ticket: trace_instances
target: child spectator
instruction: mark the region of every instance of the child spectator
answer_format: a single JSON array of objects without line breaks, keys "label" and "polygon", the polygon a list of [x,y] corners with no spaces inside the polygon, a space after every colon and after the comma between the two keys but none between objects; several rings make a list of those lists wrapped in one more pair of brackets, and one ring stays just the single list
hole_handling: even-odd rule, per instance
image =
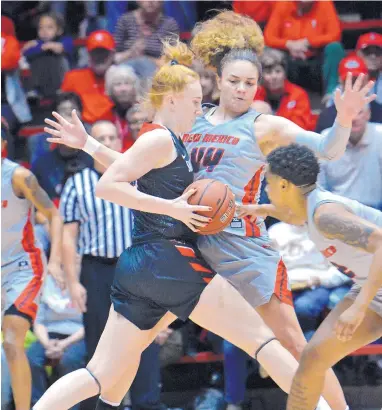
[{"label": "child spectator", "polygon": [[38,21],[38,38],[26,43],[23,48],[23,53],[30,65],[32,75],[31,82],[31,89],[28,93],[28,98],[34,98],[49,97],[53,96],[60,87],[65,74],[69,69],[69,63],[74,49],[73,40],[69,37],[64,37],[64,22],[61,16],[51,13],[41,15]]}]

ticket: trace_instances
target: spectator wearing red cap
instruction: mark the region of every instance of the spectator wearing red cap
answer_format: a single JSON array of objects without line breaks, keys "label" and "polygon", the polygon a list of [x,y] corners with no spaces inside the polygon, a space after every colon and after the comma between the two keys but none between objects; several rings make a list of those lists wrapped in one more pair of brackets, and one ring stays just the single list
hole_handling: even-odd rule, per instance
[{"label": "spectator wearing red cap", "polygon": [[340,42],[341,36],[340,22],[332,1],[297,0],[299,1],[277,2],[264,31],[265,42],[267,46],[288,51],[289,60],[288,65],[289,70],[288,75],[291,81],[303,87],[317,91],[322,91],[322,84],[324,84],[325,94],[332,93],[338,81],[337,73],[339,61],[346,55]]},{"label": "spectator wearing red cap", "polygon": [[[343,59],[340,63],[338,72],[339,76],[339,88],[343,89],[346,77],[348,73],[352,73],[353,83],[357,79],[359,75],[364,75],[364,84],[366,84],[369,79],[369,70],[363,58],[355,54],[351,54]],[[333,124],[337,114],[332,94],[326,103],[326,108],[321,111],[316,127],[316,132],[320,132],[325,129],[330,128]],[[382,106],[375,101],[370,103],[370,118],[371,122],[382,122]]]},{"label": "spectator wearing red cap", "polygon": [[375,80],[375,85],[373,91],[377,96],[376,102],[382,105],[382,74],[381,76],[382,68],[382,35],[374,32],[370,32],[360,36],[357,42],[356,49],[357,54],[365,60],[367,67],[369,71],[369,75],[371,79]]},{"label": "spectator wearing red cap", "polygon": [[255,96],[255,100],[261,100],[269,103],[274,114],[280,116],[287,118],[303,128],[309,130],[312,128],[312,120],[310,102],[309,97],[306,91],[300,87],[292,83],[286,79],[287,65],[287,61],[285,56],[281,51],[274,49],[266,48],[260,58],[262,66],[262,85],[258,87],[257,92]]},{"label": "spectator wearing red cap", "polygon": [[115,43],[112,35],[108,32],[104,30],[94,31],[88,38],[86,46],[89,54],[89,67],[87,68],[72,70],[66,73],[61,89],[66,92],[73,92],[79,95],[82,101],[83,107],[83,120],[91,124],[99,120],[112,120],[113,117],[112,110],[114,104],[111,100],[105,93],[105,74],[108,68],[112,65],[115,52]]},{"label": "spectator wearing red cap", "polygon": [[152,76],[156,68],[156,62],[160,58],[162,50],[162,40],[171,35],[175,34],[179,34],[179,28],[177,23],[172,17],[168,17],[163,14],[163,3],[160,1],[149,1],[139,0],[137,10],[125,14],[120,17],[117,23],[114,36],[115,36],[117,53],[114,60],[118,64],[126,62],[131,65],[139,76],[143,78]]}]

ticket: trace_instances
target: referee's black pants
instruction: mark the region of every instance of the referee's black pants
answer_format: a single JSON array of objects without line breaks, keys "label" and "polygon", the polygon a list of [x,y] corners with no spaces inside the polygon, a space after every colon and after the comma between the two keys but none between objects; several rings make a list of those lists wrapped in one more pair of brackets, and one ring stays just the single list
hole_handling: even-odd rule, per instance
[{"label": "referee's black pants", "polygon": [[[85,334],[85,339],[88,361],[92,358],[107,321],[111,304],[110,294],[113,281],[115,268],[118,258],[111,259],[84,255],[82,259],[80,279],[81,283],[87,291],[87,311],[83,314],[83,318]],[[131,398],[134,410],[162,410],[166,408],[161,402],[160,397],[161,390],[160,385],[160,367],[159,356],[160,346],[154,342],[142,353],[140,365],[135,379],[131,387]],[[97,397],[82,401],[80,406],[81,410],[95,410]]]},{"label": "referee's black pants", "polygon": [[105,327],[108,317],[111,304],[110,296],[114,275],[115,268],[118,258],[103,258],[84,255],[82,259],[80,279],[81,283],[87,291],[87,311],[83,314],[83,318],[85,333],[85,341],[87,349],[87,354],[89,361],[94,354],[100,338]]}]

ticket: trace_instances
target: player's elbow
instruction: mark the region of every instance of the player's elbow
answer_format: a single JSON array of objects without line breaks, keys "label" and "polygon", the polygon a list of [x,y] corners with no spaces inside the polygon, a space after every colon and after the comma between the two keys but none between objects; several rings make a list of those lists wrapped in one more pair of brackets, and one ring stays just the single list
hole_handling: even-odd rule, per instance
[{"label": "player's elbow", "polygon": [[105,178],[105,175],[103,175],[96,185],[95,192],[96,197],[97,197],[104,200],[110,200],[110,196],[112,184],[112,181],[110,181],[110,178]]}]

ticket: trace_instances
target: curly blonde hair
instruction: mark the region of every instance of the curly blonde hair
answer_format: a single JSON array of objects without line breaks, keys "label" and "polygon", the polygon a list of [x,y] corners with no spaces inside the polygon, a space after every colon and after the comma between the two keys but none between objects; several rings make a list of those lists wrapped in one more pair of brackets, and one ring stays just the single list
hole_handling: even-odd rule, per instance
[{"label": "curly blonde hair", "polygon": [[262,31],[256,22],[250,18],[246,16],[238,14],[232,11],[222,11],[213,18],[204,22],[198,23],[194,31],[194,36],[191,43],[191,48],[197,57],[203,61],[205,65],[218,69],[225,54],[234,49],[246,50],[250,50],[257,55],[261,54],[264,47],[264,40]]},{"label": "curly blonde hair", "polygon": [[182,92],[187,85],[191,82],[199,79],[199,75],[190,68],[194,59],[194,55],[187,45],[179,40],[178,38],[163,41],[163,51],[161,60],[162,66],[156,73],[152,79],[150,89],[147,96],[149,104],[156,110],[161,107],[164,96],[171,92]]}]

